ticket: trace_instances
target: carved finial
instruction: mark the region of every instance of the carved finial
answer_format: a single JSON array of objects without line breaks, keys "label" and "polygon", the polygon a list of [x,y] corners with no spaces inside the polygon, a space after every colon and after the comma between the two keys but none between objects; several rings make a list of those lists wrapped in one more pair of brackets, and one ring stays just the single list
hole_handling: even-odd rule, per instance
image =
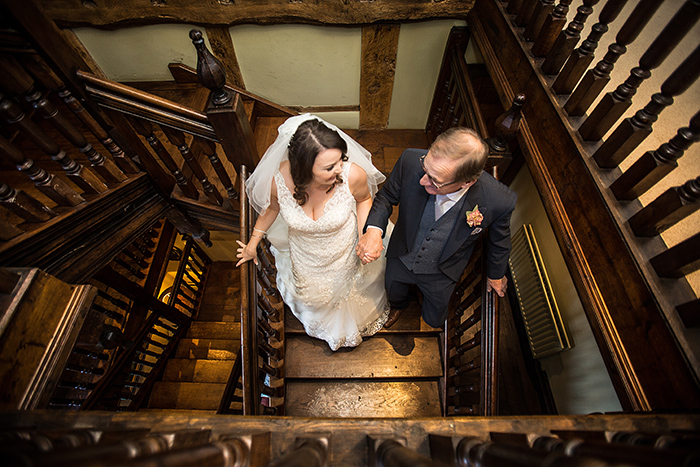
[{"label": "carved finial", "polygon": [[230,101],[232,97],[231,93],[224,89],[226,82],[226,72],[221,62],[209,51],[204,42],[203,36],[200,30],[192,29],[189,35],[197,51],[197,75],[201,84],[212,91],[211,98],[214,104],[221,105]]},{"label": "carved finial", "polygon": [[521,111],[526,98],[524,94],[518,94],[513,100],[511,108],[496,119],[494,132],[496,137],[491,139],[490,144],[492,149],[499,152],[503,152],[508,149],[507,142],[515,137],[518,129],[522,115]]}]

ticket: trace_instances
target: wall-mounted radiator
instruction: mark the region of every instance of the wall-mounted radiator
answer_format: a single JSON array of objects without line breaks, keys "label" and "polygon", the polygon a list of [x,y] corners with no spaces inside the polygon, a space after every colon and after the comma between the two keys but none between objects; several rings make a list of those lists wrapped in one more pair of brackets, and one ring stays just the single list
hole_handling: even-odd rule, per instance
[{"label": "wall-mounted radiator", "polygon": [[573,343],[567,333],[543,263],[531,225],[525,223],[512,238],[512,249],[509,262],[515,289],[517,295],[521,313],[524,321],[530,347],[535,358],[542,358],[573,347]]}]

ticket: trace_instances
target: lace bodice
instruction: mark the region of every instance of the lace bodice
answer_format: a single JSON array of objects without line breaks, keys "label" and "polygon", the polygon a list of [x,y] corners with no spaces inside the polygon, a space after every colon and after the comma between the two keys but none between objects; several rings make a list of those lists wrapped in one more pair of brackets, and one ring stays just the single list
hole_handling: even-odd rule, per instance
[{"label": "lace bodice", "polygon": [[355,200],[347,184],[350,165],[345,162],[342,173],[343,183],[336,185],[334,193],[326,203],[323,214],[315,221],[309,217],[293,197],[280,172],[275,177],[281,214],[287,224],[293,275],[296,287],[296,294],[307,303],[322,303],[333,307],[346,297],[353,285],[353,277],[358,269],[359,260],[356,255],[354,248],[358,238],[357,220],[354,209]]}]

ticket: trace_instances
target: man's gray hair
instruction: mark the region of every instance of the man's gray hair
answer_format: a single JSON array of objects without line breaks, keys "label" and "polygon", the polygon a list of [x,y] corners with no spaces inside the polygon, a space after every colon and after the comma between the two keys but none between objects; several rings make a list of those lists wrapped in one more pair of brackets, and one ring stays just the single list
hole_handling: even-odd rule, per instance
[{"label": "man's gray hair", "polygon": [[489,153],[489,148],[485,141],[472,129],[464,127],[453,127],[439,135],[431,145],[429,151],[436,157],[463,161],[456,171],[455,178],[456,181],[472,182],[478,178],[484,169]]}]

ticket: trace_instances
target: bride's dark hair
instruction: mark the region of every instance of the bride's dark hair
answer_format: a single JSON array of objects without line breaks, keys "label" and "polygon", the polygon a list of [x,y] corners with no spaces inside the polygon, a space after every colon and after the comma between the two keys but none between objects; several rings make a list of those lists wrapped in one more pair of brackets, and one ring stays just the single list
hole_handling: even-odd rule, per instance
[{"label": "bride's dark hair", "polygon": [[[301,206],[309,199],[306,191],[313,178],[312,170],[316,157],[321,151],[329,149],[339,149],[342,153],[342,160],[347,161],[347,145],[344,139],[335,131],[327,127],[320,120],[312,119],[300,124],[290,141],[289,146],[290,173],[295,187],[293,196]],[[342,183],[342,179],[338,176],[335,182]]]}]

